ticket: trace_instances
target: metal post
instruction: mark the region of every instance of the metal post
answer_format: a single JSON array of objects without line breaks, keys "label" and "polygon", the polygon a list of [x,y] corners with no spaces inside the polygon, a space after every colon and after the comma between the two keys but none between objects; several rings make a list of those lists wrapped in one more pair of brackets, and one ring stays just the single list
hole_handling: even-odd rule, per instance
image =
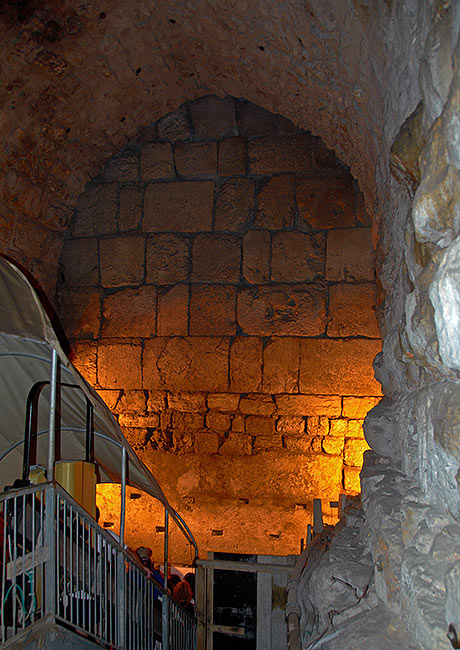
[{"label": "metal post", "polygon": [[[117,553],[117,591],[119,611],[123,613],[118,618],[118,625],[119,647],[122,649],[126,648],[126,629],[125,625],[129,617],[129,613],[126,612],[126,581],[125,560],[123,552]],[[120,506],[120,544],[123,550],[124,548],[125,522],[126,494],[127,453],[124,446],[122,452],[121,483]]]},{"label": "metal post", "polygon": [[122,462],[121,475],[120,516],[120,543],[123,549],[124,547],[125,523],[126,497],[126,484],[127,456],[126,449],[124,446],[122,449]]},{"label": "metal post", "polygon": [[94,410],[92,404],[88,398],[86,398],[86,439],[85,462],[92,462],[93,448]]},{"label": "metal post", "polygon": [[56,555],[56,537],[55,530],[56,508],[56,493],[53,485],[49,485],[45,490],[44,494],[45,500],[45,519],[44,523],[45,529],[45,543],[48,552],[45,567],[45,613],[54,617],[56,612],[56,582],[57,570],[59,563],[59,559]]},{"label": "metal post", "polygon": [[56,409],[57,383],[57,376],[58,358],[57,351],[53,348],[52,353],[51,373],[50,382],[50,396],[49,419],[48,455],[47,476],[48,481],[54,481],[55,443],[55,431]]},{"label": "metal post", "polygon": [[165,508],[164,555],[164,588],[165,592],[162,598],[162,650],[169,650],[169,608],[168,585],[168,564],[169,520],[169,513],[167,508]]},{"label": "metal post", "polygon": [[317,534],[321,533],[324,529],[322,514],[322,510],[321,499],[313,499],[313,533]]}]

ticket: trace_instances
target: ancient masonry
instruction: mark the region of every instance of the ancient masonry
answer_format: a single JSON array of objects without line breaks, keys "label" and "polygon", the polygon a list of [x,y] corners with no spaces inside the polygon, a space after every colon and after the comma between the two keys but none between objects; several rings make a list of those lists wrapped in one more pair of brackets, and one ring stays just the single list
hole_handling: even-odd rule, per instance
[{"label": "ancient masonry", "polygon": [[[352,177],[318,138],[295,128],[292,123],[245,101],[211,96],[185,104],[147,129],[106,165],[80,198],[63,248],[60,306],[64,327],[75,351],[74,362],[113,410],[132,445],[148,463],[152,451],[174,452],[184,460],[184,453],[245,457],[270,452],[292,457],[289,475],[294,473],[299,454],[308,460],[309,485],[286,478],[281,493],[293,502],[321,496],[321,476],[326,487],[323,497],[335,499],[341,491],[358,493],[363,451],[368,448],[362,434],[362,418],[379,401],[380,387],[373,377],[372,360],[381,347],[375,313],[374,256],[368,217]],[[176,494],[178,498],[197,497],[203,488]],[[224,484],[221,498],[229,495]]]}]

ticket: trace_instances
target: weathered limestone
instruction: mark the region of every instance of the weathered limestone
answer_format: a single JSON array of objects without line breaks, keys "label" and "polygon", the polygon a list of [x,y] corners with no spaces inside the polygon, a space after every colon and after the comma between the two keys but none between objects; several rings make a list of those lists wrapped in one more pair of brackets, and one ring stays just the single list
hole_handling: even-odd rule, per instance
[{"label": "weathered limestone", "polygon": [[[454,2],[334,2],[329,1],[237,3],[230,13],[222,2],[150,3],[112,2],[109,10],[96,0],[90,3],[5,3],[0,25],[5,60],[1,68],[0,127],[2,154],[0,249],[22,264],[51,295],[55,287],[62,240],[76,206],[78,216],[67,233],[75,240],[96,238],[105,250],[103,283],[88,255],[86,268],[64,270],[76,293],[60,297],[74,341],[75,359],[91,383],[112,382],[105,339],[95,338],[103,335],[102,305],[113,289],[126,290],[147,282],[137,248],[126,246],[124,272],[111,266],[109,237],[169,232],[212,232],[216,180],[205,175],[214,167],[214,157],[197,157],[201,176],[172,176],[170,153],[175,143],[200,144],[195,151],[213,151],[216,141],[218,176],[249,176],[257,169],[253,226],[270,231],[297,229],[310,235],[310,219],[318,219],[303,201],[317,197],[309,183],[318,170],[330,180],[341,176],[343,168],[312,135],[310,152],[303,156],[301,128],[313,130],[349,166],[365,196],[373,224],[357,205],[356,225],[364,231],[372,225],[373,242],[378,242],[379,316],[384,345],[375,368],[395,411],[383,427],[394,442],[391,462],[375,469],[381,480],[364,480],[363,489],[373,504],[366,511],[370,522],[372,563],[386,549],[385,565],[379,579],[378,597],[391,613],[375,605],[323,646],[354,648],[365,642],[371,647],[449,647],[445,634],[449,622],[458,623],[455,558],[446,551],[456,547],[456,522],[458,517],[456,388],[458,383],[457,296],[459,62],[458,57],[458,5]],[[237,329],[225,371],[233,392],[259,391],[263,383],[263,340]],[[189,276],[181,284],[158,288],[156,333],[162,337],[189,337]],[[325,276],[329,301],[338,306],[335,283],[356,285],[372,281],[366,256],[356,265],[346,254],[338,235],[327,231]],[[405,145],[396,149],[403,188],[389,176],[390,152],[399,131],[419,105],[423,132],[409,153]],[[315,450],[329,431],[346,431],[338,416],[305,415]],[[342,232],[350,230],[348,201],[335,195],[331,201],[338,209],[324,214],[324,230],[343,215]],[[252,285],[269,281],[265,252],[241,272]],[[397,471],[411,477],[410,496],[417,507],[395,499],[394,478]],[[325,328],[317,336],[341,339],[351,324],[326,314]],[[143,443],[181,445],[164,426],[164,437],[138,428]],[[400,520],[421,510],[429,523],[410,524],[401,544],[396,536]],[[265,189],[288,176],[279,213]],[[396,629],[405,620],[411,637],[376,635],[375,630]],[[293,181],[292,171],[267,172],[287,169],[287,161],[301,164],[307,177]],[[209,432],[213,458],[230,443]],[[285,133],[291,142],[277,161],[272,148]],[[197,486],[197,472],[189,467],[181,486]],[[47,24],[51,19],[60,27],[57,38],[49,41]],[[83,290],[93,289],[89,314],[83,309]],[[241,340],[258,367],[247,370]],[[344,485],[356,479],[356,468],[344,467]],[[144,354],[142,336],[132,346],[135,360]],[[155,390],[144,386],[135,372],[130,379],[134,390]],[[82,189],[111,158],[99,182]],[[235,433],[242,434],[240,413],[232,421]],[[222,97],[248,97],[260,107]],[[109,397],[129,388],[115,387],[104,389]],[[222,526],[229,517],[227,504],[219,514]],[[435,563],[429,550],[438,534]],[[151,228],[158,213],[162,230]],[[336,627],[348,614],[334,615]],[[258,529],[268,530],[269,523],[263,518]],[[218,93],[212,100],[200,97],[205,93]],[[116,347],[114,358],[127,361]],[[245,138],[252,139],[248,159]],[[359,543],[349,540],[359,554]]]},{"label": "weathered limestone", "polygon": [[[222,456],[243,459],[275,453],[292,463],[290,471],[297,475],[297,463],[310,461],[308,494],[319,496],[331,488],[357,494],[363,449],[368,448],[362,434],[362,419],[378,400],[380,386],[372,379],[371,362],[380,345],[375,313],[376,290],[372,280],[373,248],[357,189],[351,178],[319,140],[288,122],[241,99],[208,97],[191,102],[157,122],[119,153],[88,187],[89,197],[81,199],[71,227],[62,258],[65,286],[60,291],[67,331],[78,347],[79,339],[97,340],[91,365],[81,365],[108,399],[131,443],[148,463],[153,451],[163,454],[163,464],[214,461]],[[277,494],[285,501],[286,517],[276,551],[296,552],[311,509],[305,509],[301,528],[292,526],[293,498],[281,485]],[[106,209],[101,229],[91,225],[96,199],[98,204],[106,196],[119,218],[112,221]],[[192,492],[198,503],[188,510],[198,516],[204,488],[202,484]],[[322,457],[329,459],[330,477],[313,469]],[[220,499],[228,502],[227,470],[218,489]],[[254,478],[239,471],[239,479],[249,486]],[[235,545],[246,543],[235,529]],[[167,482],[174,494],[179,489],[172,479]],[[331,510],[324,515],[334,522],[335,512]],[[273,550],[265,538],[263,552]],[[330,493],[330,500],[337,500],[339,493]],[[345,254],[338,246],[345,240]]]}]

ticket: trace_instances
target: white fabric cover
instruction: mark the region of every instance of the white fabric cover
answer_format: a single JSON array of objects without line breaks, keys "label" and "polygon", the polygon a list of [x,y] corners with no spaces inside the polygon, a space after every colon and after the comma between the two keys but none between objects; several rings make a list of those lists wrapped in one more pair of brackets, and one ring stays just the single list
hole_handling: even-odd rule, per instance
[{"label": "white fabric cover", "polygon": [[[33,288],[22,272],[6,259],[0,256],[0,457],[0,490],[22,476],[23,446],[27,396],[31,387],[38,381],[49,381],[50,375],[52,349],[57,350],[60,361],[60,382],[80,385],[82,390],[62,388],[60,392],[61,430],[57,432],[58,445],[56,459],[76,460],[84,459],[86,435],[85,428],[87,395],[94,407],[94,459],[101,473],[100,480],[121,481],[121,445],[127,450],[128,464],[127,483],[150,494],[158,499],[173,513],[164,494],[152,474],[139,459],[125,439],[116,421],[102,400],[77,371],[63,352],[49,319]],[[45,432],[38,436],[36,462],[46,467],[47,462],[49,386],[44,386],[39,402],[38,432]],[[15,444],[19,445],[4,456]]]}]

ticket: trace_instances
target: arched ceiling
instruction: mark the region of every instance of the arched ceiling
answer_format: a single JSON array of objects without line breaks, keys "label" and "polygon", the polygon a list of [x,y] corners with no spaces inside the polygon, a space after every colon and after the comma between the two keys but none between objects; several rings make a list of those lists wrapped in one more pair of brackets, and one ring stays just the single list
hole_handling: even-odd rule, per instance
[{"label": "arched ceiling", "polygon": [[[140,129],[190,99],[212,93],[241,97],[289,118],[298,125],[320,136],[352,170],[372,207],[375,197],[375,170],[379,155],[388,147],[388,130],[394,133],[414,102],[416,82],[402,74],[411,56],[411,24],[416,24],[409,12],[393,7],[391,1],[353,0],[198,0],[177,2],[170,0],[66,0],[5,0],[0,9],[1,66],[0,73],[0,135],[2,139],[2,190],[0,228],[1,250],[25,265],[48,289],[54,285],[62,235],[82,187],[118,149],[139,133]],[[396,101],[395,87],[405,90]]]}]

